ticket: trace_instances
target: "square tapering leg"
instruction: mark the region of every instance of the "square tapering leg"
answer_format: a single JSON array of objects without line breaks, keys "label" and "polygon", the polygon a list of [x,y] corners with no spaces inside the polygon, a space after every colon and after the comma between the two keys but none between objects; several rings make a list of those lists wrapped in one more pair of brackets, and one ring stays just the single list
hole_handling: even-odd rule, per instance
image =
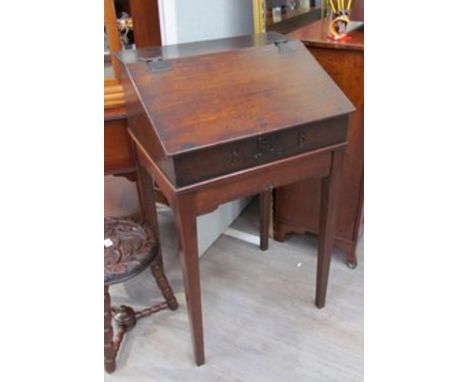
[{"label": "square tapering leg", "polygon": [[205,364],[202,312],[201,293],[199,263],[197,234],[196,215],[191,202],[190,198],[180,197],[174,209],[179,238],[180,252],[180,257],[184,280],[184,285],[189,319],[189,323],[191,331],[195,363],[199,366]]},{"label": "square tapering leg", "polygon": [[315,303],[318,308],[324,307],[325,303],[332,251],[334,242],[335,230],[340,186],[341,180],[341,171],[344,152],[341,150],[334,152],[331,167],[330,175],[326,178],[322,179],[321,194],[320,217],[320,223],[319,240],[317,262],[316,293]]},{"label": "square tapering leg", "polygon": [[271,195],[272,193],[270,189],[259,194],[260,202],[260,250],[267,250],[269,242],[269,226],[270,222],[271,202]]}]

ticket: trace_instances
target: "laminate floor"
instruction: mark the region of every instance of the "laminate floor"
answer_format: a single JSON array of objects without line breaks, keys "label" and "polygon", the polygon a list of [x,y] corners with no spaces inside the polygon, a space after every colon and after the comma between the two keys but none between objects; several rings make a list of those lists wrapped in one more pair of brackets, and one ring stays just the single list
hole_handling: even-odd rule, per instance
[{"label": "laminate floor", "polygon": [[[193,360],[181,271],[179,267],[175,229],[171,210],[163,209],[159,215],[166,274],[171,283],[180,304],[178,311],[164,311],[140,320],[135,329],[126,335],[117,362],[117,370],[112,374],[105,374],[105,381],[173,381],[234,382],[339,381],[363,381],[363,338],[364,328],[363,307],[364,261],[362,240],[358,249],[358,267],[353,271],[346,267],[339,252],[333,254],[326,308],[318,310],[313,303],[314,296],[317,242],[313,236],[292,236],[283,243],[270,240],[270,250],[261,252],[255,245],[223,235],[212,245],[200,260],[204,317],[206,365],[196,368]],[[148,270],[139,276],[125,283],[110,288],[113,306],[126,303],[138,309],[162,299]],[[236,229],[253,234],[258,231],[258,204],[256,199],[231,226]]]}]

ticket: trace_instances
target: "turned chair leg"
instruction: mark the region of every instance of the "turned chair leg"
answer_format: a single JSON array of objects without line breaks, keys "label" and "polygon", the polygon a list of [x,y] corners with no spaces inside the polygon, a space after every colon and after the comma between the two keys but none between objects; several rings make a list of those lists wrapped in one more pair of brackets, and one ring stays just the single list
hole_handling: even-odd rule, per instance
[{"label": "turned chair leg", "polygon": [[174,295],[171,287],[165,275],[163,267],[163,263],[161,253],[159,252],[156,258],[151,265],[151,269],[152,273],[161,292],[170,310],[176,310],[178,307],[178,303]]},{"label": "turned chair leg", "polygon": [[116,367],[116,353],[113,340],[112,317],[110,297],[108,290],[110,286],[104,286],[104,346],[105,364],[105,368],[106,372],[111,373],[115,371]]}]

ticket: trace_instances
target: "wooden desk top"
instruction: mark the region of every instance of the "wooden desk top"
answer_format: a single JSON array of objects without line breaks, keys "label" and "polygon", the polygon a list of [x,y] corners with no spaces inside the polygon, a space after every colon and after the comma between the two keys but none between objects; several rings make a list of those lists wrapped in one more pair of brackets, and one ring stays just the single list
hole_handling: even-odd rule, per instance
[{"label": "wooden desk top", "polygon": [[138,96],[167,156],[172,156],[247,138],[350,113],[355,109],[338,87],[299,41],[288,41],[279,45],[271,44],[181,58],[174,58],[162,51],[164,60],[170,67],[166,70],[154,71],[147,62],[141,61],[141,57],[147,57],[148,51],[133,51],[132,56],[123,57],[127,74],[138,92]]},{"label": "wooden desk top", "polygon": [[132,136],[164,173],[172,184],[178,188],[320,148],[345,142],[348,115],[356,109],[300,41],[289,40],[277,33],[237,38],[160,48],[156,48],[120,53],[119,58],[123,64],[122,77],[125,91],[129,125]]},{"label": "wooden desk top", "polygon": [[227,38],[188,43],[172,45],[148,47],[135,50],[126,50],[115,53],[124,64],[136,62],[140,57],[156,57],[160,56],[165,59],[186,58],[204,54],[217,53],[232,50],[264,45],[273,43],[277,39],[286,38],[285,36],[276,32],[270,32],[262,34],[249,35]]},{"label": "wooden desk top", "polygon": [[352,39],[341,42],[332,41],[328,37],[328,32],[329,20],[320,20],[296,30],[288,35],[289,38],[301,40],[306,46],[349,50],[364,51],[364,27],[362,22],[351,22],[349,26],[350,31],[348,34]]}]

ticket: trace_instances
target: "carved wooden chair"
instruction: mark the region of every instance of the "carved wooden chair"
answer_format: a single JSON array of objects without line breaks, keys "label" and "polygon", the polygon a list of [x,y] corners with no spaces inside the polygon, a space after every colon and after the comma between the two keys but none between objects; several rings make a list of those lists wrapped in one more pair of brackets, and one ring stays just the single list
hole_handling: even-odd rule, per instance
[{"label": "carved wooden chair", "polygon": [[[116,357],[125,333],[134,327],[138,319],[168,308],[175,311],[178,307],[178,303],[164,273],[160,246],[151,225],[139,222],[130,218],[121,218],[109,217],[105,219],[104,238],[104,338],[105,370],[110,373],[116,369]],[[135,311],[130,307],[122,304],[119,308],[111,307],[109,291],[109,285],[123,282],[139,274],[149,266],[165,301],[159,303],[140,311]],[[112,326],[112,318],[118,328],[115,339]]]}]

